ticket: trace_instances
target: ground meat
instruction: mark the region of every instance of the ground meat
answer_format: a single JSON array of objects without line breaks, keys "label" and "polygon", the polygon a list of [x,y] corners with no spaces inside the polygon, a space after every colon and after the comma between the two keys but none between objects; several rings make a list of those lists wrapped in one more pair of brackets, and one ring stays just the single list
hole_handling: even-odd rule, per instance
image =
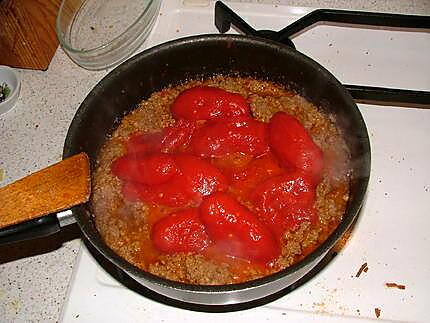
[{"label": "ground meat", "polygon": [[198,254],[182,253],[170,256],[162,256],[158,262],[149,265],[148,271],[152,273],[168,279],[181,281],[187,283],[194,284],[217,285],[219,284],[234,283],[234,274],[229,269],[227,264],[220,263],[215,263]]},{"label": "ground meat", "polygon": [[[92,205],[95,216],[95,223],[102,237],[111,248],[121,256],[138,267],[165,278],[192,284],[228,284],[255,279],[283,269],[298,261],[317,247],[331,233],[341,220],[345,210],[349,194],[349,152],[340,132],[336,126],[334,117],[326,114],[300,96],[276,84],[266,81],[244,78],[219,76],[211,79],[191,81],[178,86],[167,88],[154,94],[125,117],[101,150],[94,176]],[[150,207],[140,202],[132,203],[123,199],[121,192],[121,181],[111,174],[110,167],[112,161],[126,152],[124,142],[135,132],[156,132],[174,122],[169,107],[180,92],[197,85],[215,86],[233,92],[239,93],[250,102],[253,117],[266,123],[276,111],[284,111],[295,116],[310,133],[314,141],[323,151],[326,165],[322,182],[317,186],[315,206],[320,220],[314,224],[304,222],[294,231],[286,232],[282,240],[282,254],[271,268],[251,266],[242,262],[225,259],[211,259],[202,254],[180,253],[172,255],[161,254],[151,245],[150,230],[151,224],[147,220]],[[169,210],[155,210],[161,214]]]}]

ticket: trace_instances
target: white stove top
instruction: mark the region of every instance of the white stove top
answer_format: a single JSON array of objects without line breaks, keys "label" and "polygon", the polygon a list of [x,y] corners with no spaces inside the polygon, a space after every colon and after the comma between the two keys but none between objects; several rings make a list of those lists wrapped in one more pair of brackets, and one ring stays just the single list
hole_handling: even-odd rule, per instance
[{"label": "white stove top", "polygon": [[[286,322],[327,322],[334,319],[338,322],[394,321],[399,322],[424,322],[428,320],[430,280],[430,170],[430,110],[360,105],[359,106],[368,127],[372,150],[372,172],[366,202],[349,241],[340,254],[312,279],[297,289],[268,304],[247,310],[224,313],[208,313],[186,310],[162,304],[128,289],[112,278],[92,257],[83,245],[80,251],[62,317],[65,322],[223,322],[227,320],[234,322]],[[352,84],[391,87],[430,91],[430,33],[425,33],[358,29],[320,25],[292,39],[298,49],[322,64],[342,82]],[[142,49],[175,38],[204,33],[218,33],[213,24],[213,3],[208,6],[188,6],[175,1],[163,1],[161,12],[154,30]],[[309,11],[311,9],[274,5],[231,3],[230,7],[256,28],[279,30]],[[385,283],[403,284],[406,289],[388,288]],[[363,263],[368,264],[368,271],[355,276]],[[376,317],[375,309],[380,309],[380,318]]]}]

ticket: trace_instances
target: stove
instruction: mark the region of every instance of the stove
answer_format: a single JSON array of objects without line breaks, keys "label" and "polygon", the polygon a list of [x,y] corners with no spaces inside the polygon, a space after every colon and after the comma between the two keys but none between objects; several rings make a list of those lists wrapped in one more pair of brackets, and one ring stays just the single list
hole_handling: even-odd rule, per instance
[{"label": "stove", "polygon": [[[397,101],[389,96],[383,105],[358,104],[368,128],[372,151],[372,170],[367,197],[359,218],[348,241],[338,254],[330,253],[319,267],[298,284],[270,297],[250,304],[212,308],[186,304],[164,298],[136,285],[133,281],[104,262],[95,251],[83,244],[78,256],[62,316],[62,321],[93,322],[194,322],[248,321],[295,322],[368,322],[372,321],[427,322],[428,292],[430,288],[430,259],[428,253],[430,230],[430,121],[430,109],[411,108],[411,106],[429,107],[428,92],[430,88],[430,35],[427,29],[410,29],[406,30],[373,28],[361,24],[360,28],[330,23],[321,23],[290,35],[290,39],[298,50],[314,59],[330,71],[344,84],[354,84],[364,88],[375,88],[409,89],[415,92],[387,91],[403,101],[394,106],[387,101]],[[191,35],[220,32],[213,23],[215,3],[207,1],[163,1],[160,14],[153,31],[141,50],[165,41]],[[229,3],[229,7],[253,27],[263,30],[280,30],[316,9],[308,8],[246,3]],[[364,97],[370,101],[381,98],[381,91],[377,96]]]}]

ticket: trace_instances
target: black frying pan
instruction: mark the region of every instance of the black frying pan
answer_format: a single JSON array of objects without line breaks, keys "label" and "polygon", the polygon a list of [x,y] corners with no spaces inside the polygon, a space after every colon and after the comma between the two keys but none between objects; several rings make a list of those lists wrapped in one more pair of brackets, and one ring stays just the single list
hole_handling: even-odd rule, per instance
[{"label": "black frying pan", "polygon": [[[176,40],[148,49],[125,62],[116,68],[97,84],[80,106],[69,129],[65,143],[63,157],[69,157],[83,151],[90,157],[91,168],[94,169],[96,158],[106,138],[116,127],[124,115],[136,107],[140,101],[149,97],[152,93],[170,85],[175,85],[190,79],[212,76],[218,74],[232,74],[266,79],[288,86],[328,113],[335,115],[338,126],[343,132],[353,160],[353,173],[350,190],[351,194],[343,220],[337,228],[324,243],[300,262],[278,273],[246,283],[217,286],[201,286],[184,284],[163,279],[141,270],[127,262],[110,249],[101,238],[95,226],[90,203],[82,204],[72,209],[73,216],[86,238],[106,259],[136,280],[140,284],[162,295],[194,304],[217,305],[243,303],[271,295],[293,284],[311,270],[327,253],[346,231],[356,218],[364,199],[370,174],[370,148],[367,130],[362,117],[350,94],[325,68],[306,56],[281,44],[258,38],[247,36],[221,35],[203,35]],[[58,221],[51,216],[39,220],[39,226],[35,227],[33,222],[26,225],[35,232],[54,231],[53,226],[58,226]],[[27,234],[21,230],[22,225],[0,233],[0,241],[10,242],[16,238],[10,233]]]}]

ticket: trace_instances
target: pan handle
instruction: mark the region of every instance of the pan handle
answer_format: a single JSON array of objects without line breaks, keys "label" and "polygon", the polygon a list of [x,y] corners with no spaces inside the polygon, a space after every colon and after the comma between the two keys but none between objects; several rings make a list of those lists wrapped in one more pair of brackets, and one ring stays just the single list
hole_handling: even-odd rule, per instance
[{"label": "pan handle", "polygon": [[49,235],[53,234],[59,231],[60,227],[59,222],[55,214],[24,222],[10,226],[0,230],[0,245],[5,245],[27,240],[45,237]]},{"label": "pan handle", "polygon": [[415,108],[430,109],[430,92],[422,91],[387,88],[345,84],[344,86],[350,93],[356,102],[378,105],[382,105],[404,107]]},{"label": "pan handle", "polygon": [[71,210],[66,210],[56,214],[52,214],[10,226],[0,230],[0,246],[33,239],[42,238],[56,233],[60,231],[62,227],[75,223],[75,219]]}]

